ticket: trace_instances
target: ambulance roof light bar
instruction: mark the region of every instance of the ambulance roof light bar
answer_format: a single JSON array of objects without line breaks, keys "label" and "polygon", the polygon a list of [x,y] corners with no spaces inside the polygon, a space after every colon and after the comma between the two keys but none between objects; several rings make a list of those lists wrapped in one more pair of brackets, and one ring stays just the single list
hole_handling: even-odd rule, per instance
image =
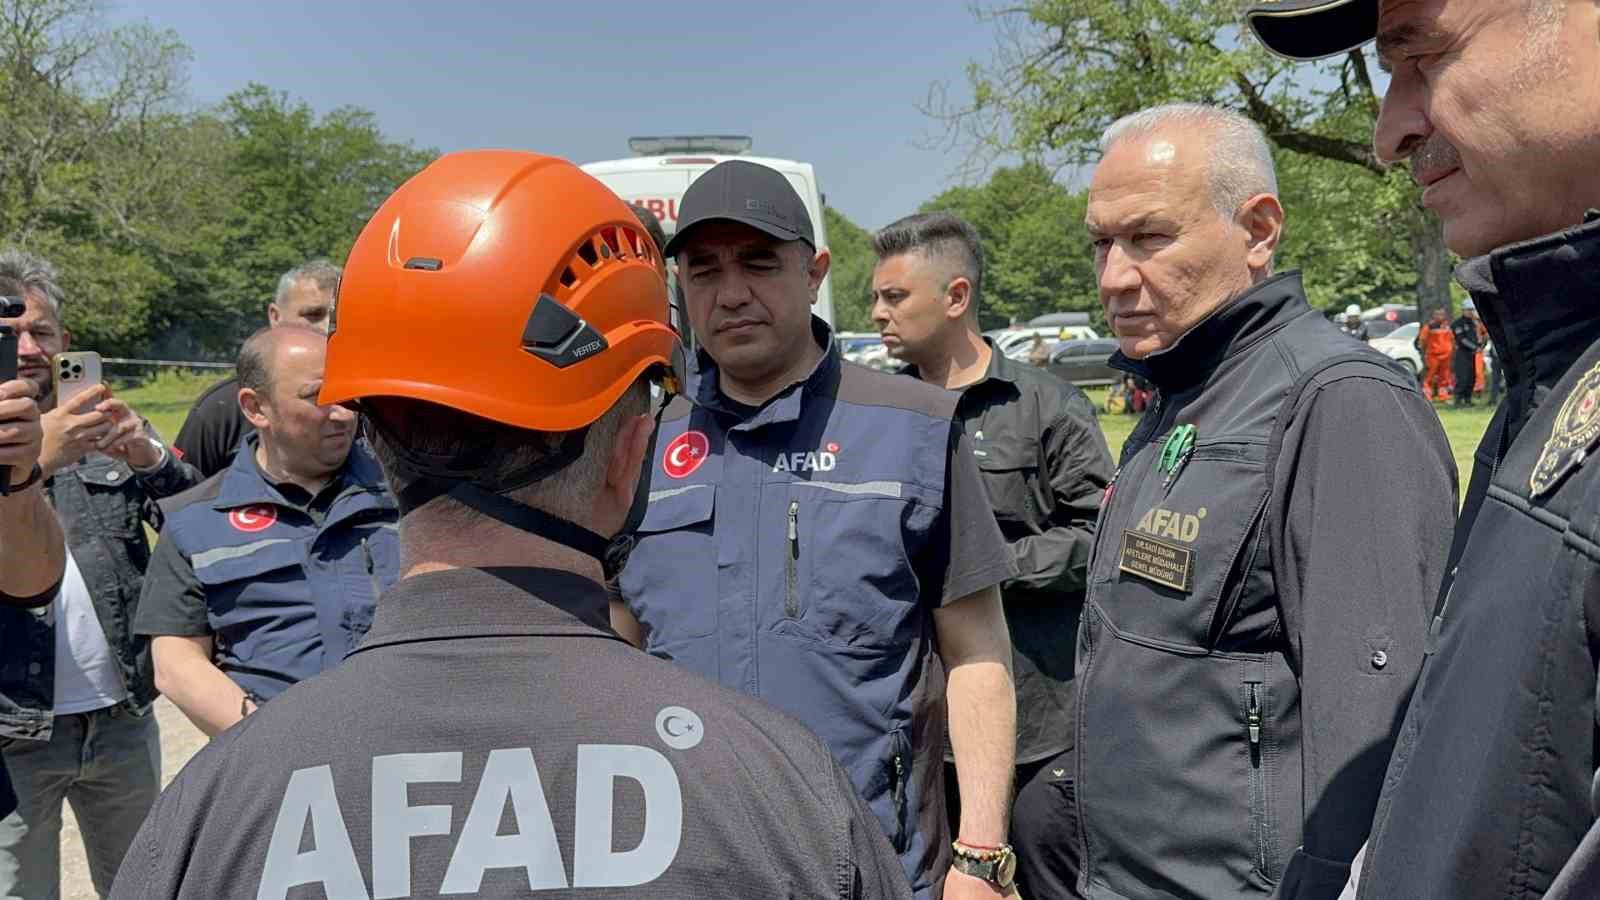
[{"label": "ambulance roof light bar", "polygon": [[749,152],[753,145],[751,137],[736,135],[674,135],[670,136],[643,136],[629,138],[628,145],[631,152],[638,156],[657,156],[675,154],[709,153],[723,155],[739,155]]}]

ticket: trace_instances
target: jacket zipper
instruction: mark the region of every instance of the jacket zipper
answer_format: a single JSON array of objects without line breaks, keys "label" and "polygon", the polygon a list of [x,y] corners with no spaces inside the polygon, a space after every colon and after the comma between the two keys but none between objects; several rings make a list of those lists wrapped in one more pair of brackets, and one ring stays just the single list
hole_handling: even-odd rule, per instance
[{"label": "jacket zipper", "polygon": [[375,570],[375,562],[367,538],[362,538],[361,542],[366,568],[373,594],[373,601],[377,600],[381,593],[381,586]]},{"label": "jacket zipper", "polygon": [[906,822],[905,770],[903,754],[896,752],[893,759],[895,778],[893,789],[893,799],[896,821],[896,830],[893,844],[897,852],[904,852],[906,848]]},{"label": "jacket zipper", "polygon": [[1259,697],[1259,685],[1255,683],[1249,683],[1249,705],[1247,723],[1253,766],[1259,766],[1259,758],[1261,738],[1262,721]]},{"label": "jacket zipper", "polygon": [[788,553],[786,557],[786,580],[787,590],[785,607],[786,617],[793,619],[799,616],[797,590],[797,568],[800,551],[798,533],[798,520],[799,504],[797,500],[791,500],[787,514]]},{"label": "jacket zipper", "polygon": [[1248,682],[1247,728],[1250,750],[1252,804],[1254,821],[1251,826],[1256,833],[1257,870],[1265,875],[1268,871],[1267,848],[1268,835],[1266,821],[1267,800],[1264,779],[1261,769],[1261,746],[1263,719],[1260,698],[1260,683]]}]

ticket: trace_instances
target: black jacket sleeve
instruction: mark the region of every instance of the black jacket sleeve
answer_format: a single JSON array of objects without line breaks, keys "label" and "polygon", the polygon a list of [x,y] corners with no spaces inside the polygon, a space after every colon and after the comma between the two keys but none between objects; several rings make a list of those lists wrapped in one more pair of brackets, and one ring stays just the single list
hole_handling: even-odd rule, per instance
[{"label": "black jacket sleeve", "polygon": [[184,461],[194,466],[203,477],[209,477],[229,465],[239,441],[250,430],[237,404],[237,379],[229,379],[206,391],[191,409],[172,444]]},{"label": "black jacket sleeve", "polygon": [[1287,429],[1277,462],[1271,519],[1282,624],[1300,682],[1305,810],[1304,842],[1289,863],[1277,897],[1336,898],[1346,878],[1349,863],[1366,839],[1392,747],[1420,666],[1433,601],[1444,574],[1456,505],[1456,469],[1438,417],[1415,389],[1364,364],[1332,369],[1310,388]]},{"label": "black jacket sleeve", "polygon": [[1094,542],[1094,529],[1104,491],[1112,475],[1113,465],[1103,433],[1091,416],[1072,408],[1062,409],[1041,436],[1052,504],[1048,528],[1036,535],[1026,535],[1009,545],[1019,574],[1003,587],[1058,593],[1080,593],[1087,588],[1088,558]]}]

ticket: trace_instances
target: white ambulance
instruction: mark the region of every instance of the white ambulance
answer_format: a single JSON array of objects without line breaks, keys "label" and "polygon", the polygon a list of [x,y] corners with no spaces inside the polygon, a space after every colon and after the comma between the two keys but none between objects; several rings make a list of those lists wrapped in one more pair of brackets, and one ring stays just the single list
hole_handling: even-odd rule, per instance
[{"label": "white ambulance", "polygon": [[[804,202],[812,220],[819,249],[828,247],[823,211],[824,198],[811,164],[788,160],[748,155],[753,143],[749,137],[728,135],[644,136],[629,139],[631,158],[586,163],[581,168],[602,182],[627,202],[647,207],[659,218],[668,239],[676,232],[680,200],[694,179],[718,163],[735,157],[770,167],[786,176]],[[813,312],[832,325],[831,275],[822,283]],[[668,261],[669,278],[675,267]]]}]

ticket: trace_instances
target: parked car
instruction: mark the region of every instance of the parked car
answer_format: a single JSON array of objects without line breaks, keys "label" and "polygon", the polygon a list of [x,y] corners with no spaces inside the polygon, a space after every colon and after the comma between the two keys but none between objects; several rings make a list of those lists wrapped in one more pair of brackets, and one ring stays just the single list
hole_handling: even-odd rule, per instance
[{"label": "parked car", "polygon": [[1112,384],[1120,381],[1122,373],[1109,365],[1109,359],[1119,346],[1119,341],[1103,339],[1061,341],[1054,349],[1046,369],[1056,376],[1080,386]]},{"label": "parked car", "polygon": [[1395,328],[1383,337],[1374,337],[1369,341],[1369,345],[1397,361],[1415,377],[1419,377],[1423,370],[1423,364],[1421,355],[1415,344],[1420,328],[1419,323],[1413,322]]},{"label": "parked car", "polygon": [[1045,325],[988,333],[997,349],[1010,359],[1025,361],[1031,349],[1034,335],[1040,335],[1046,343],[1071,340],[1091,340],[1098,339],[1099,335],[1092,327],[1085,325]]}]

